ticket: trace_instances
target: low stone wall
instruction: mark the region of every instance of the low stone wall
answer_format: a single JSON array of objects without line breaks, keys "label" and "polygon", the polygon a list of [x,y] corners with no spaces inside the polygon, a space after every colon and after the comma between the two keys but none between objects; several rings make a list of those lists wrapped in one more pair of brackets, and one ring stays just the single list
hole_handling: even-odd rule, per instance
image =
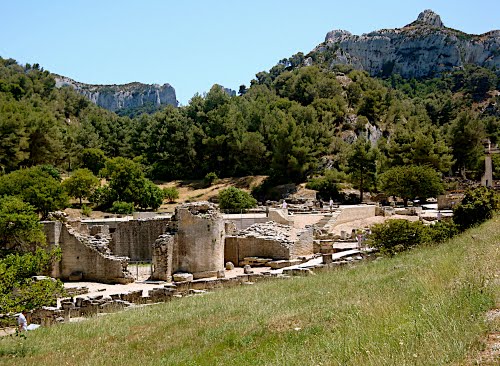
[{"label": "low stone wall", "polygon": [[287,225],[283,225],[273,222],[269,222],[264,224],[256,224],[240,232],[235,236],[227,236],[225,241],[224,254],[224,260],[239,264],[246,257],[256,257],[271,258],[275,260],[282,260],[296,258],[300,256],[306,256],[314,254],[313,245],[313,232],[312,228],[300,229],[296,229]]},{"label": "low stone wall", "polygon": [[373,217],[376,215],[376,205],[361,205],[357,206],[342,206],[341,214],[336,218],[334,226],[337,225],[357,220]]}]

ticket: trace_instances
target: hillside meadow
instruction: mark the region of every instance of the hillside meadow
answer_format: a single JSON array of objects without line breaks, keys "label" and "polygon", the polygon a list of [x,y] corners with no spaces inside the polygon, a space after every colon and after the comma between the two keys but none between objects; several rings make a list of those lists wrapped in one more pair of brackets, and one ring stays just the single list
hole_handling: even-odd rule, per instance
[{"label": "hillside meadow", "polygon": [[500,330],[500,323],[486,323],[485,312],[500,305],[500,219],[497,215],[494,219],[439,246],[421,248],[390,258],[380,259],[356,266],[319,273],[315,276],[270,281],[221,291],[90,319],[79,323],[64,324],[27,333],[26,338],[6,337],[0,340],[0,365],[124,365],[138,362],[142,365],[217,365],[230,364],[253,365],[418,365],[473,364],[478,352],[483,348],[486,333]]}]

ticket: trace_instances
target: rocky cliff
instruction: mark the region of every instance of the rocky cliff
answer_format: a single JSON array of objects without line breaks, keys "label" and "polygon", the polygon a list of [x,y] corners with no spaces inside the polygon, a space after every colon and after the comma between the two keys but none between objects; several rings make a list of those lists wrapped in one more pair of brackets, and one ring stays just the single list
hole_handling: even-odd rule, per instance
[{"label": "rocky cliff", "polygon": [[115,111],[125,108],[133,108],[140,107],[146,104],[152,104],[156,106],[164,105],[168,104],[176,106],[178,105],[174,88],[168,84],[159,85],[157,84],[149,85],[136,82],[122,85],[94,85],[81,83],[63,76],[55,75],[56,83],[56,87],[69,86],[73,87],[78,93],[86,97],[95,104],[108,110]]},{"label": "rocky cliff", "polygon": [[500,67],[500,30],[494,30],[481,35],[466,34],[460,31],[445,27],[439,16],[430,10],[426,10],[418,16],[417,20],[402,28],[394,29],[383,29],[359,36],[344,30],[333,30],[326,35],[325,42],[314,48],[305,64],[312,64],[316,60],[327,62],[332,66],[339,64],[349,64],[358,69],[366,70],[373,76],[381,76],[396,73],[408,78],[433,76],[445,71],[461,67],[466,64],[474,64],[488,68]]}]

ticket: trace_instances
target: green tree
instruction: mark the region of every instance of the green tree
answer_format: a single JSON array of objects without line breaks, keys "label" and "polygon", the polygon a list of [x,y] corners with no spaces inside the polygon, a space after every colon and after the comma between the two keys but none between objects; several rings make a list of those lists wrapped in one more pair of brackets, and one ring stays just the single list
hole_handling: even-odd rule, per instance
[{"label": "green tree", "polygon": [[144,179],[144,185],[139,197],[137,201],[137,204],[140,208],[145,209],[150,208],[154,210],[158,209],[161,205],[163,201],[164,195],[163,191],[155,184],[148,179]]},{"label": "green tree", "polygon": [[370,189],[370,186],[375,182],[377,151],[371,147],[370,142],[363,138],[358,138],[358,140],[354,143],[352,151],[348,158],[348,166],[347,170],[350,174],[353,181],[360,191],[360,202],[363,202],[363,194],[366,189]]},{"label": "green tree", "polygon": [[81,167],[90,170],[93,174],[97,176],[102,168],[104,168],[106,161],[106,157],[104,153],[101,149],[93,148],[87,148],[82,151],[80,157],[80,163]]},{"label": "green tree", "polygon": [[430,197],[434,197],[443,191],[443,187],[440,176],[433,168],[426,166],[418,166],[410,165],[408,166],[397,166],[390,169],[380,175],[380,189],[388,195],[401,197],[404,201],[404,205],[407,206],[408,200],[416,198],[425,199]]},{"label": "green tree", "polygon": [[49,279],[45,280],[37,281],[30,277],[44,272],[48,270],[54,261],[60,259],[60,253],[56,250],[48,252],[43,249],[39,248],[32,253],[12,253],[1,259],[0,260],[0,313],[18,312],[22,310],[30,310],[47,306],[54,306],[58,295],[64,295],[64,289],[61,281]]},{"label": "green tree", "polygon": [[88,169],[79,169],[74,171],[72,175],[62,183],[64,188],[70,197],[78,198],[81,206],[82,203],[82,199],[90,197],[94,190],[99,186],[100,182],[98,178]]},{"label": "green tree", "polygon": [[52,177],[51,175],[39,167],[33,167],[31,168],[19,170],[0,177],[0,195],[7,195],[18,196],[25,202],[30,203],[42,217],[42,219],[46,218],[49,212],[66,208],[68,204],[68,197],[60,182]]},{"label": "green tree", "polygon": [[257,201],[248,193],[240,189],[234,187],[230,187],[220,191],[218,195],[219,205],[220,209],[246,209],[254,207],[257,205]]},{"label": "green tree", "polygon": [[37,214],[34,208],[17,197],[11,196],[5,196],[0,199],[0,258],[2,253],[15,250],[24,252],[32,250],[37,246],[45,243],[45,236]]},{"label": "green tree", "polygon": [[482,170],[479,166],[484,153],[484,149],[482,141],[485,137],[485,131],[483,123],[472,114],[468,112],[463,112],[450,124],[448,138],[453,151],[453,155],[456,161],[455,167],[465,175],[465,170]]},{"label": "green tree", "polygon": [[166,187],[164,188],[163,189],[163,195],[165,199],[167,199],[168,202],[175,202],[175,200],[179,198],[179,190],[175,187]]}]

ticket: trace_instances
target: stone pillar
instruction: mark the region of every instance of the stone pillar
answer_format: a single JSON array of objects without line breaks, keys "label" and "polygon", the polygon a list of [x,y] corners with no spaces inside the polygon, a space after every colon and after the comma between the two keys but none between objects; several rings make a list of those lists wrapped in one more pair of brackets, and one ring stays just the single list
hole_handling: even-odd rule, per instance
[{"label": "stone pillar", "polygon": [[153,245],[152,252],[152,258],[153,272],[151,276],[151,280],[161,280],[169,282],[173,281],[172,280],[172,261],[174,245],[174,236],[168,234],[164,234],[157,239]]},{"label": "stone pillar", "polygon": [[492,187],[493,183],[492,162],[492,160],[491,155],[486,155],[485,158],[485,172],[482,178],[481,182],[483,186],[488,187]]}]

